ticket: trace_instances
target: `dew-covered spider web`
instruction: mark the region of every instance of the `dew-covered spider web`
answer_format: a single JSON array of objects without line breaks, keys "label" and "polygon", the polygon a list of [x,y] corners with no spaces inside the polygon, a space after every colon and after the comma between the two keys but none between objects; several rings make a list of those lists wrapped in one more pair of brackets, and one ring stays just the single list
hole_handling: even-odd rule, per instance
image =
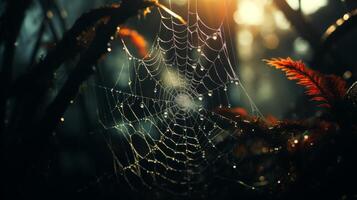
[{"label": "dew-covered spider web", "polygon": [[[110,133],[109,146],[112,153],[116,173],[121,174],[132,187],[145,186],[149,188],[155,187],[182,195],[201,190],[203,186],[209,183],[207,179],[212,174],[210,167],[219,159],[225,156],[229,151],[228,141],[235,137],[230,130],[234,129],[237,123],[215,112],[218,108],[232,108],[232,90],[238,92],[249,102],[251,114],[260,115],[258,110],[248,95],[236,73],[236,67],[229,57],[229,49],[225,38],[227,33],[224,27],[224,22],[217,26],[213,27],[200,18],[198,6],[196,1],[188,1],[187,16],[183,16],[187,21],[186,25],[159,9],[161,19],[156,38],[147,56],[143,58],[138,58],[134,56],[123,41],[126,62],[126,66],[130,69],[130,74],[119,72],[116,85],[110,86],[99,86],[106,99],[105,108],[100,115],[100,121],[105,129]],[[124,86],[119,84],[124,77],[128,79]],[[175,11],[175,7],[170,3],[169,8]]]}]

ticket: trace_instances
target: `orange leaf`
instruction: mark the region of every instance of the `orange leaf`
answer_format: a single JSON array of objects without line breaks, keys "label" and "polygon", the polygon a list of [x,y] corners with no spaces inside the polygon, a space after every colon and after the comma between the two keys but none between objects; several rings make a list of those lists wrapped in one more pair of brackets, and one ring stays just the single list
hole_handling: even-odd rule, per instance
[{"label": "orange leaf", "polygon": [[129,28],[123,27],[121,27],[118,31],[118,33],[119,37],[124,38],[128,38],[133,44],[137,49],[139,54],[141,57],[145,57],[146,56],[148,52],[147,43],[144,37],[136,31]]}]

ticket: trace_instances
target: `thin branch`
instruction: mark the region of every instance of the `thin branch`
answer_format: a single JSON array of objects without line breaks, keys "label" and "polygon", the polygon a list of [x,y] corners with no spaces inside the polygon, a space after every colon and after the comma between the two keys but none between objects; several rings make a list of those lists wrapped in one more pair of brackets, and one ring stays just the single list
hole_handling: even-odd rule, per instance
[{"label": "thin branch", "polygon": [[128,18],[137,14],[138,10],[155,5],[149,1],[142,3],[133,2],[128,2],[124,3],[119,7],[119,11],[113,15],[110,19],[107,24],[102,25],[98,27],[96,34],[90,46],[83,55],[80,60],[75,70],[69,77],[67,81],[64,85],[55,99],[48,107],[42,120],[41,119],[40,127],[43,126],[41,131],[45,134],[51,132],[55,128],[59,121],[59,120],[64,113],[70,102],[77,94],[80,86],[93,72],[93,68],[97,63],[101,56],[107,53],[107,45],[110,41],[111,36],[116,34],[118,25],[124,23]]},{"label": "thin branch", "polygon": [[285,16],[294,27],[299,34],[307,41],[309,42],[311,46],[315,49],[318,49],[320,44],[319,45],[320,38],[319,34],[316,31],[311,25],[302,15],[300,12],[295,10],[290,7],[286,0],[274,0],[275,3],[278,8],[283,12]]},{"label": "thin branch", "polygon": [[4,50],[2,66],[0,74],[0,89],[1,93],[0,100],[0,132],[4,132],[3,131],[5,125],[7,101],[9,90],[9,86],[11,85],[13,68],[13,61],[15,53],[16,45],[16,41],[19,35],[23,20],[24,20],[26,11],[33,1],[30,0],[8,0],[5,4],[6,8],[4,13],[1,19],[0,36],[0,45],[3,41],[5,46]]},{"label": "thin branch", "polygon": [[42,104],[47,91],[48,91],[54,78],[54,73],[65,61],[73,58],[86,48],[77,42],[77,37],[84,31],[95,25],[94,24],[100,19],[104,17],[113,15],[119,11],[118,7],[105,7],[96,9],[84,14],[78,19],[70,30],[64,34],[63,38],[53,49],[49,51],[45,58],[31,68],[29,72],[20,77],[15,81],[10,90],[12,96],[16,97],[18,101],[16,110],[20,110],[22,114],[16,115],[21,119],[11,120],[11,124],[9,124],[9,131],[17,130],[22,133],[21,129],[32,124],[35,120],[33,117],[36,113]]}]

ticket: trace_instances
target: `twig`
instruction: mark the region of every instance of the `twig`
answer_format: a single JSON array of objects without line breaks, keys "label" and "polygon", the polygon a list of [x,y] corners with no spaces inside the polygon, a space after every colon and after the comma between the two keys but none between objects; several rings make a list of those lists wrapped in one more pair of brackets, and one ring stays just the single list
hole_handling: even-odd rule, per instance
[{"label": "twig", "polygon": [[311,25],[311,24],[307,22],[307,20],[303,17],[299,11],[296,11],[290,7],[290,5],[285,1],[287,0],[274,0],[275,3],[279,9],[283,12],[285,16],[289,21],[295,28],[298,33],[306,40],[307,40],[314,49],[318,49],[319,47],[319,41],[320,36],[319,35],[316,31]]},{"label": "twig", "polygon": [[41,44],[42,38],[45,31],[46,26],[46,22],[47,20],[45,17],[42,22],[40,28],[38,32],[36,41],[33,49],[32,52],[30,59],[29,66],[28,66],[29,68],[34,65],[35,61],[36,61],[36,57]]},{"label": "twig", "polygon": [[49,106],[46,110],[45,114],[40,124],[42,128],[41,132],[45,134],[51,132],[55,127],[58,123],[60,118],[64,113],[69,103],[76,95],[80,86],[93,72],[93,68],[101,56],[107,53],[107,45],[111,37],[116,33],[118,25],[123,23],[130,17],[137,14],[138,10],[146,8],[154,5],[153,2],[148,1],[143,3],[133,3],[129,2],[125,3],[119,7],[119,11],[113,15],[107,24],[99,26],[97,30],[96,35],[93,40],[92,43],[88,49],[83,55],[73,73],[69,77],[67,81],[53,102]]},{"label": "twig", "polygon": [[25,16],[25,12],[32,2],[31,0],[9,0],[4,4],[6,4],[6,8],[1,20],[2,21],[0,29],[0,45],[3,41],[5,46],[4,50],[2,66],[0,74],[0,89],[1,93],[0,100],[0,132],[4,132],[3,131],[5,125],[7,100],[10,86],[11,85],[13,68],[12,68],[14,56],[15,54],[16,44],[15,44],[19,34],[21,26]]},{"label": "twig", "polygon": [[53,49],[49,51],[46,57],[37,64],[27,73],[19,78],[12,86],[9,92],[20,101],[16,106],[20,107],[15,110],[22,110],[21,114],[16,115],[21,118],[17,120],[11,120],[8,130],[10,132],[16,130],[16,132],[23,132],[23,128],[32,124],[34,120],[33,117],[36,113],[43,102],[43,98],[50,87],[51,83],[53,80],[53,74],[65,61],[75,57],[80,52],[85,49],[77,42],[77,37],[84,31],[91,27],[100,19],[104,17],[113,15],[119,11],[117,7],[105,7],[103,8],[95,9],[81,16],[67,33],[65,33],[63,38]]}]

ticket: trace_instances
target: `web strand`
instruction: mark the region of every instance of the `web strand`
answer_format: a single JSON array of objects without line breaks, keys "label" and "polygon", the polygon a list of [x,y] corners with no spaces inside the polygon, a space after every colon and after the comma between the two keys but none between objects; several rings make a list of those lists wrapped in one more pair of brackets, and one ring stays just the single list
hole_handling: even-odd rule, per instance
[{"label": "web strand", "polygon": [[[235,137],[229,132],[236,127],[237,123],[215,112],[215,108],[228,108],[232,107],[230,91],[236,88],[248,99],[253,114],[261,115],[259,111],[247,93],[236,73],[234,63],[230,60],[224,34],[223,21],[216,27],[211,27],[199,17],[197,1],[188,1],[187,12],[187,24],[183,25],[171,16],[159,10],[161,19],[158,34],[147,56],[142,59],[134,57],[123,40],[122,40],[130,74],[126,85],[120,85],[124,76],[128,76],[123,72],[124,64],[120,69],[118,79],[113,87],[98,86],[105,95],[108,109],[101,116],[100,121],[105,129],[111,132],[109,146],[114,158],[117,171],[122,174],[132,187],[143,185],[150,188],[155,187],[179,194],[189,194],[193,191],[198,191],[202,189],[202,183],[214,162],[227,154],[226,148],[221,148],[221,143]],[[169,8],[175,10],[173,4],[169,0]]]}]

